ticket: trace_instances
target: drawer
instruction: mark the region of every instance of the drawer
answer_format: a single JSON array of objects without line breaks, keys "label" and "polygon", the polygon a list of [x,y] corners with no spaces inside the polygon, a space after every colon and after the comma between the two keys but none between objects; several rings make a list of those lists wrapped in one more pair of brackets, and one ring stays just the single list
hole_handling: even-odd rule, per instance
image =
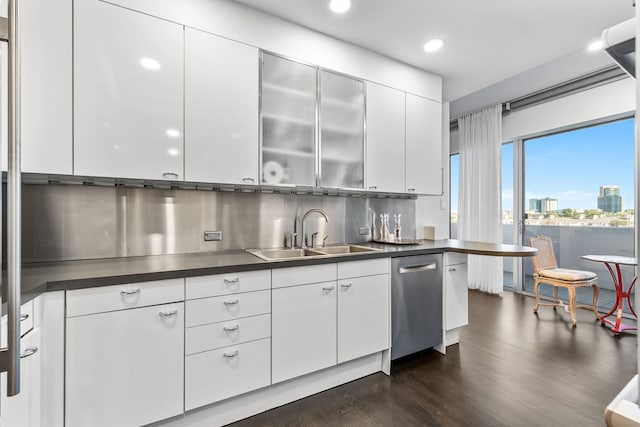
[{"label": "drawer", "polygon": [[185,332],[185,354],[188,355],[238,344],[242,343],[270,337],[271,333],[271,314],[261,315],[187,328]]},{"label": "drawer", "polygon": [[66,291],[67,317],[71,317],[90,314],[133,308],[176,302],[184,300],[184,279],[173,279],[107,286]]},{"label": "drawer", "polygon": [[468,256],[466,253],[446,252],[444,257],[444,261],[445,265],[449,265],[466,264],[467,262]]},{"label": "drawer", "polygon": [[219,322],[233,319],[270,313],[271,309],[271,290],[267,290],[223,296],[186,301],[186,326],[190,327]]},{"label": "drawer", "polygon": [[[20,312],[20,336],[23,337],[29,332],[33,329],[34,324],[33,323],[34,308],[33,300],[21,305]],[[3,315],[0,324],[0,347],[3,348],[7,346],[8,332],[8,319],[7,315]]]},{"label": "drawer", "polygon": [[186,299],[193,299],[232,294],[236,293],[263,290],[271,288],[271,270],[255,271],[213,275],[186,278]]},{"label": "drawer", "polygon": [[277,288],[298,285],[324,282],[335,281],[337,277],[337,267],[335,263],[330,264],[314,265],[300,267],[296,267],[276,269],[272,269],[272,288]]},{"label": "drawer", "polygon": [[338,279],[365,276],[383,274],[389,273],[389,258],[382,258],[380,259],[375,259],[359,261],[351,261],[338,263]]},{"label": "drawer", "polygon": [[270,340],[269,338],[187,356],[185,360],[185,410],[188,411],[198,407],[235,396],[270,385],[271,372],[270,349]]}]

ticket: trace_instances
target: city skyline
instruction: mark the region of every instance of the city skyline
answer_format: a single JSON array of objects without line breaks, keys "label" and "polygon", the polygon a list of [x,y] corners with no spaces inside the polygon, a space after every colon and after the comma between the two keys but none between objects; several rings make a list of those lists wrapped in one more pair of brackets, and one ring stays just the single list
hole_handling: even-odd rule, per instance
[{"label": "city skyline", "polygon": [[[558,200],[558,210],[567,209],[585,210],[596,209],[600,186],[618,186],[626,209],[633,208],[634,204],[634,120],[632,118],[531,139],[525,141],[525,211],[529,200],[550,198]],[[513,144],[509,143],[502,146],[502,207],[504,211],[513,211]],[[458,173],[459,155],[451,160],[451,211],[457,213],[458,189]]]}]

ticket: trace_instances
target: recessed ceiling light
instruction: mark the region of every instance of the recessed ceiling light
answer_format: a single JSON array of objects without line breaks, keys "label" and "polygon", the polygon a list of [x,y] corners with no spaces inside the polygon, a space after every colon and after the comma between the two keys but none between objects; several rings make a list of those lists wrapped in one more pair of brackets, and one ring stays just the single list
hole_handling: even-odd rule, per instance
[{"label": "recessed ceiling light", "polygon": [[351,5],[351,0],[331,0],[329,6],[332,11],[336,13],[343,13],[350,9]]},{"label": "recessed ceiling light", "polygon": [[434,38],[425,43],[424,48],[425,52],[433,52],[437,51],[442,48],[444,44],[444,40],[440,38]]},{"label": "recessed ceiling light", "polygon": [[590,43],[587,48],[590,51],[597,51],[602,50],[603,46],[603,42],[601,40],[597,40]]}]

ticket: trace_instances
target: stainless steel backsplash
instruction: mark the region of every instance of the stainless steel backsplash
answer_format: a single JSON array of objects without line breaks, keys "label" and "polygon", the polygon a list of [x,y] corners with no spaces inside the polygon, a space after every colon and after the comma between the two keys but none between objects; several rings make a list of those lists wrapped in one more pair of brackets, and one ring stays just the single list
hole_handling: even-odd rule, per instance
[{"label": "stainless steel backsplash", "polygon": [[[320,240],[328,235],[327,243],[364,242],[370,239],[370,235],[359,235],[359,227],[370,227],[370,212],[375,211],[379,228],[379,213],[388,211],[393,228],[393,213],[401,212],[403,237],[415,237],[416,201],[411,199],[394,199],[373,197],[254,193],[227,191],[216,191],[71,185],[59,184],[24,184],[22,194],[23,262],[32,262],[217,251],[250,248],[283,247],[288,234],[295,230],[300,233],[302,215],[310,208],[321,208],[327,212],[331,222],[325,224],[321,216],[315,215],[307,219],[306,230],[309,237],[314,231],[319,231]],[[223,241],[204,242],[204,231],[223,231]]]}]

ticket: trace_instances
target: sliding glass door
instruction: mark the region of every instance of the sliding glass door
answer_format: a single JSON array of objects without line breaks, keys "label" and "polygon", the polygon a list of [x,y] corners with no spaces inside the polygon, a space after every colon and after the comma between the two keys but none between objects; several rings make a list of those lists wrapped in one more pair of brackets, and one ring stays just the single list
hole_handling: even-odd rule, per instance
[{"label": "sliding glass door", "polygon": [[[630,118],[525,140],[523,144],[523,191],[522,204],[523,244],[529,244],[529,239],[539,233],[552,238],[558,265],[564,268],[595,271],[600,279],[600,306],[610,306],[613,288],[609,274],[603,265],[582,259],[581,255],[594,254],[634,256],[634,120]],[[528,293],[533,292],[533,267],[531,259],[523,259],[523,290]],[[578,295],[579,302],[590,303],[591,292],[587,291],[584,295]],[[628,268],[623,273],[629,278],[633,277],[633,268]]]}]

